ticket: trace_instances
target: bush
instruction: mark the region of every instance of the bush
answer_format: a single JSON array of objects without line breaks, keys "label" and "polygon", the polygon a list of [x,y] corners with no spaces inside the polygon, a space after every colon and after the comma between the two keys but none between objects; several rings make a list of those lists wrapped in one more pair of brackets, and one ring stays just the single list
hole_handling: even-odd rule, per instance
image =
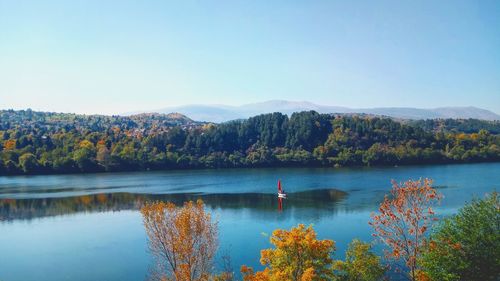
[{"label": "bush", "polygon": [[461,209],[458,214],[444,221],[432,235],[422,259],[422,264],[427,275],[433,280],[500,280],[500,207],[497,193],[493,193],[482,200],[475,200]]},{"label": "bush", "polygon": [[386,267],[382,266],[380,262],[381,258],[371,251],[371,244],[355,239],[349,245],[346,255],[345,261],[338,260],[334,262],[335,278],[336,281],[374,281],[382,279],[386,271]]}]

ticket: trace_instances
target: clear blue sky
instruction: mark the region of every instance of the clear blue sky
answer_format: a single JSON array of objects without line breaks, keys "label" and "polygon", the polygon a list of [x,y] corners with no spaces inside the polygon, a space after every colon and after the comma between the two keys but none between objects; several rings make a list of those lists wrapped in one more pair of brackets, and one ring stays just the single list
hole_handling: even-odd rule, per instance
[{"label": "clear blue sky", "polygon": [[218,103],[235,105],[272,99],[303,100],[324,104],[355,107],[405,106],[428,108],[443,106],[478,106],[500,113],[500,1],[443,1],[297,1],[283,0],[179,1],[75,0],[45,1],[0,0],[0,108],[32,108],[36,110],[108,114],[194,103],[210,104]]}]

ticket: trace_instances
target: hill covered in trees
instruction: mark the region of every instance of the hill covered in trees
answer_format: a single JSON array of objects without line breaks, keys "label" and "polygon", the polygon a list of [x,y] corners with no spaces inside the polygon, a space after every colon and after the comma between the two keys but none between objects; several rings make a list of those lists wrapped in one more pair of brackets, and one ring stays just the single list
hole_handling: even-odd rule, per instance
[{"label": "hill covered in trees", "polygon": [[500,123],[470,119],[466,120],[444,119],[417,121],[401,121],[381,117],[323,114],[312,111],[296,113],[289,116],[279,113],[265,114],[245,119],[218,124],[195,122],[180,114],[142,114],[125,117],[118,116],[86,115],[5,110],[0,112],[0,174],[63,173],[162,169],[290,166],[323,166],[398,165],[422,163],[449,163],[500,161]]}]

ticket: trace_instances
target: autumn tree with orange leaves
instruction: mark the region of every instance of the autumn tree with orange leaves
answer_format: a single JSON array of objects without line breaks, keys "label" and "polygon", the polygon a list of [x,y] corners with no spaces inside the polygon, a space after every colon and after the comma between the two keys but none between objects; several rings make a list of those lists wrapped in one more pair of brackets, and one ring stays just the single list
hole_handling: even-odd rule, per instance
[{"label": "autumn tree with orange leaves", "polygon": [[217,223],[212,221],[210,213],[205,212],[203,201],[199,200],[195,203],[191,201],[184,203],[183,207],[178,207],[171,203],[159,202],[145,205],[141,210],[144,224],[149,241],[149,248],[156,261],[156,267],[151,277],[154,279],[164,280],[187,281],[202,281],[209,280],[213,265],[213,261],[217,248]]},{"label": "autumn tree with orange leaves", "polygon": [[386,257],[390,259],[404,261],[409,270],[409,279],[418,281],[419,271],[418,261],[422,253],[423,246],[425,242],[425,234],[434,219],[434,212],[432,207],[440,201],[441,197],[432,186],[432,179],[425,179],[414,181],[410,180],[400,184],[392,180],[392,189],[389,197],[386,195],[379,208],[379,213],[370,215],[372,219],[370,223],[374,230],[373,236],[378,237],[390,250],[386,252]]},{"label": "autumn tree with orange leaves", "polygon": [[263,271],[255,272],[252,268],[245,266],[240,267],[244,281],[277,281],[281,280],[300,281],[308,281],[331,280],[333,277],[333,272],[331,268],[333,263],[331,256],[335,249],[334,241],[330,240],[317,240],[315,232],[311,226],[306,228],[302,223],[296,227],[289,230],[285,230],[279,229],[274,231],[270,239],[275,248],[262,250],[260,262],[266,267]]}]

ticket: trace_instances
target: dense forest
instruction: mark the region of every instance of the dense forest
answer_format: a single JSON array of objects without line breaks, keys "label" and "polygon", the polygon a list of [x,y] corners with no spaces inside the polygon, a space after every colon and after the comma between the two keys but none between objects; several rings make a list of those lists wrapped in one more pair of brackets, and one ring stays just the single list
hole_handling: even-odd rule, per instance
[{"label": "dense forest", "polygon": [[407,121],[381,117],[360,115],[319,114],[313,111],[295,113],[289,116],[279,113],[265,114],[246,119],[217,124],[196,122],[180,114],[144,114],[129,116],[82,115],[44,112],[4,110],[0,112],[0,174],[62,173],[193,168],[256,167],[283,166],[350,166],[373,165],[400,165],[420,163],[449,163],[500,161],[500,122],[496,121],[439,119],[435,120]]}]

